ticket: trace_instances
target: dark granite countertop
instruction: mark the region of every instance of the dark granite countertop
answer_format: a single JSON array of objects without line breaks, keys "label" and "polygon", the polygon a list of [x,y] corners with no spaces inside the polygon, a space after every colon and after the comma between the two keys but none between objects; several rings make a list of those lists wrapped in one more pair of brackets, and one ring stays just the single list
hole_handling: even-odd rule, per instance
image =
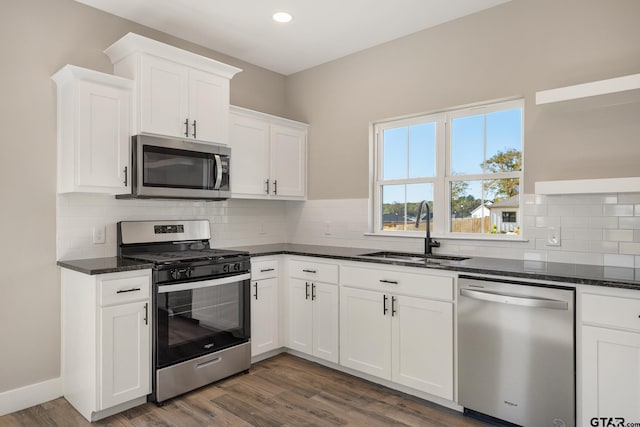
[{"label": "dark granite countertop", "polygon": [[566,283],[613,287],[640,290],[640,269],[589,265],[515,260],[496,258],[474,257],[461,261],[438,260],[419,263],[380,259],[374,259],[360,256],[363,254],[375,252],[375,249],[293,244],[270,244],[227,248],[248,251],[252,257],[283,254],[287,254],[364,262],[436,269],[467,273],[504,276],[516,278],[553,281]]},{"label": "dark granite countertop", "polygon": [[149,269],[153,267],[153,263],[148,263],[116,257],[109,257],[105,258],[99,258],[72,260],[65,260],[56,262],[58,266],[80,272],[85,274],[92,275],[119,272],[145,269]]},{"label": "dark granite countertop", "polygon": [[[589,265],[515,260],[495,258],[473,257],[462,261],[438,260],[419,263],[385,259],[376,259],[362,256],[362,254],[375,252],[375,249],[341,247],[314,245],[284,244],[268,244],[236,247],[226,249],[248,251],[252,257],[286,254],[392,265],[396,265],[468,273],[505,276],[514,278],[539,280],[640,290],[640,269]],[[153,264],[115,257],[58,261],[58,266],[91,275],[153,268]]]}]

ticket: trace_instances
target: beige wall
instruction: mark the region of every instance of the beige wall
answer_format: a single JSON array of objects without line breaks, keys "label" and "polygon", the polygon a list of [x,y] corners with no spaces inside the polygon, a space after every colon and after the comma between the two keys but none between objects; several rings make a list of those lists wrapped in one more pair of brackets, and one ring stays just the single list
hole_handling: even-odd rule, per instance
[{"label": "beige wall", "polygon": [[289,76],[287,83],[290,117],[310,123],[309,170],[309,199],[368,198],[368,123],[381,119],[449,108],[456,106],[513,96],[525,96],[525,191],[532,194],[536,180],[631,176],[640,175],[640,104],[568,114],[535,106],[535,91],[640,72],[640,0],[514,0],[509,3]]},{"label": "beige wall", "polygon": [[0,83],[0,113],[2,128],[0,167],[0,181],[2,242],[0,252],[0,392],[39,382],[59,376],[60,327],[59,274],[56,264],[56,200],[55,189],[56,167],[56,87],[50,76],[65,64],[69,63],[106,72],[112,72],[112,65],[103,50],[126,33],[132,31],[238,66],[244,70],[233,79],[231,87],[232,103],[278,115],[286,113],[285,77],[171,37],[69,0],[3,0],[0,16],[0,44],[3,61]]}]

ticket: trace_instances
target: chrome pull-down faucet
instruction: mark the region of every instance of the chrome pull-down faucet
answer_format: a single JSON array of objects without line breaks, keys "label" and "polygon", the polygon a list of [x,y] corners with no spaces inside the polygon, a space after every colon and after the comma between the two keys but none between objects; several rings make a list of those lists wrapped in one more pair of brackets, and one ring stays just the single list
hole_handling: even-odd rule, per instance
[{"label": "chrome pull-down faucet", "polygon": [[430,234],[430,209],[428,204],[426,200],[421,201],[418,209],[416,221],[415,226],[417,228],[419,227],[421,215],[424,207],[426,210],[426,232],[424,254],[427,255],[432,255],[432,248],[436,247],[440,247],[440,243],[437,241],[431,239]]}]

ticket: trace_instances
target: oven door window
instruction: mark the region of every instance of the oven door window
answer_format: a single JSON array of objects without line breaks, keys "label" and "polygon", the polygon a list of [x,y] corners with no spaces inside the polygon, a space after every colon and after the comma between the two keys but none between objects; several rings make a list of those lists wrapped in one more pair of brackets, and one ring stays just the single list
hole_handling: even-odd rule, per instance
[{"label": "oven door window", "polygon": [[143,145],[143,185],[149,187],[161,187],[212,190],[216,188],[216,159],[214,154],[168,148],[149,145]]},{"label": "oven door window", "polygon": [[157,365],[161,367],[243,343],[248,341],[250,320],[249,311],[249,280],[227,284],[158,294],[157,301]]}]

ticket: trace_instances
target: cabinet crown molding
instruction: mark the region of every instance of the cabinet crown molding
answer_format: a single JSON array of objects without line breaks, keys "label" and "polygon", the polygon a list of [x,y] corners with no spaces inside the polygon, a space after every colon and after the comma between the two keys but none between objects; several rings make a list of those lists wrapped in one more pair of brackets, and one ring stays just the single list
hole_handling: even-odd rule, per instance
[{"label": "cabinet crown molding", "polygon": [[279,124],[285,126],[296,127],[302,129],[306,129],[310,126],[309,124],[293,120],[277,116],[249,109],[242,107],[230,105],[229,109],[231,113],[248,117],[256,118],[261,120],[265,120],[273,124]]},{"label": "cabinet crown molding", "polygon": [[236,73],[243,71],[241,69],[176,47],[130,32],[114,43],[103,52],[112,60],[110,61],[114,64],[131,55],[138,53],[154,55],[169,60],[177,62],[231,79]]},{"label": "cabinet crown molding", "polygon": [[50,77],[55,81],[57,85],[62,85],[70,81],[77,80],[88,81],[94,83],[101,84],[128,89],[132,89],[134,86],[134,81],[132,80],[93,70],[69,64],[67,64]]}]

